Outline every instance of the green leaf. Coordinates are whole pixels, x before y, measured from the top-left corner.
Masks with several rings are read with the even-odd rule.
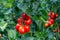
[[[8,33],[8,38],[16,39],[16,31],[11,29],[7,31]]]
[[[34,37],[27,37],[26,40],[34,40]]]

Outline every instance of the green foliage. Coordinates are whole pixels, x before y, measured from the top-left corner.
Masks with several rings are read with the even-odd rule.
[[[0,0],[0,34],[2,34],[2,38],[1,36],[0,40],[59,40],[60,38],[60,34],[58,33],[54,33],[53,30],[58,28],[60,25],[60,0]],[[19,16],[20,18],[23,12],[25,12],[29,15],[30,15],[33,22],[31,26],[30,25],[31,29],[31,32],[23,35],[19,34],[16,30],[15,27],[17,23],[17,18],[18,20]],[[59,14],[59,17],[55,20],[55,24],[51,27],[47,28],[46,29],[44,25],[47,20],[48,16],[48,13],[52,11],[54,11],[54,12]]]

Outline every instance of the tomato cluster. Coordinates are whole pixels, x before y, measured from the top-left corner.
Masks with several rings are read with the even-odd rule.
[[[55,19],[59,16],[58,15],[56,12],[56,14],[53,12],[51,12],[47,15],[49,16],[48,21],[45,25],[46,29],[47,28],[53,24],[54,24]]]
[[[17,21],[18,23],[16,25],[16,29],[20,34],[24,34],[30,31],[30,26],[32,23],[31,17],[25,13],[24,12],[20,18],[19,17]]]

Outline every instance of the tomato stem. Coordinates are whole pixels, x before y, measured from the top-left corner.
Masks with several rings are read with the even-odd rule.
[[[45,23],[46,23],[45,19],[42,17],[40,17],[41,20]]]
[[[32,35],[32,31],[30,31],[31,37]]]

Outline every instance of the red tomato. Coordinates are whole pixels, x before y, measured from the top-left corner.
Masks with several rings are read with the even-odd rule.
[[[52,13],[50,14],[54,16],[56,14],[54,12],[50,12]]]
[[[54,20],[52,19],[51,18],[49,22],[48,20],[48,24],[51,25],[54,23]]]
[[[52,18],[50,21],[53,25],[54,21]]]
[[[19,27],[19,32],[20,34],[24,34],[25,32],[25,30],[23,26]]]
[[[27,20],[30,19],[32,18],[29,16],[27,16]]]
[[[23,13],[22,16],[24,19],[28,16],[27,15],[26,13]]]
[[[18,30],[21,25],[19,24],[16,25],[16,29],[18,32]]]
[[[17,22],[21,24],[23,21],[22,17],[20,19],[19,17],[17,21],[19,21]]]
[[[58,16],[58,14],[56,14],[56,19]]]
[[[47,24],[52,25],[52,22],[50,21],[47,22],[49,23]]]
[[[26,25],[23,27],[25,28],[25,32],[29,32],[30,30],[30,26]]]
[[[53,12],[51,12],[51,16],[49,16],[53,19],[55,19],[55,13]]]
[[[30,19],[26,20],[25,21],[26,25],[28,25],[32,24],[32,20]]]

